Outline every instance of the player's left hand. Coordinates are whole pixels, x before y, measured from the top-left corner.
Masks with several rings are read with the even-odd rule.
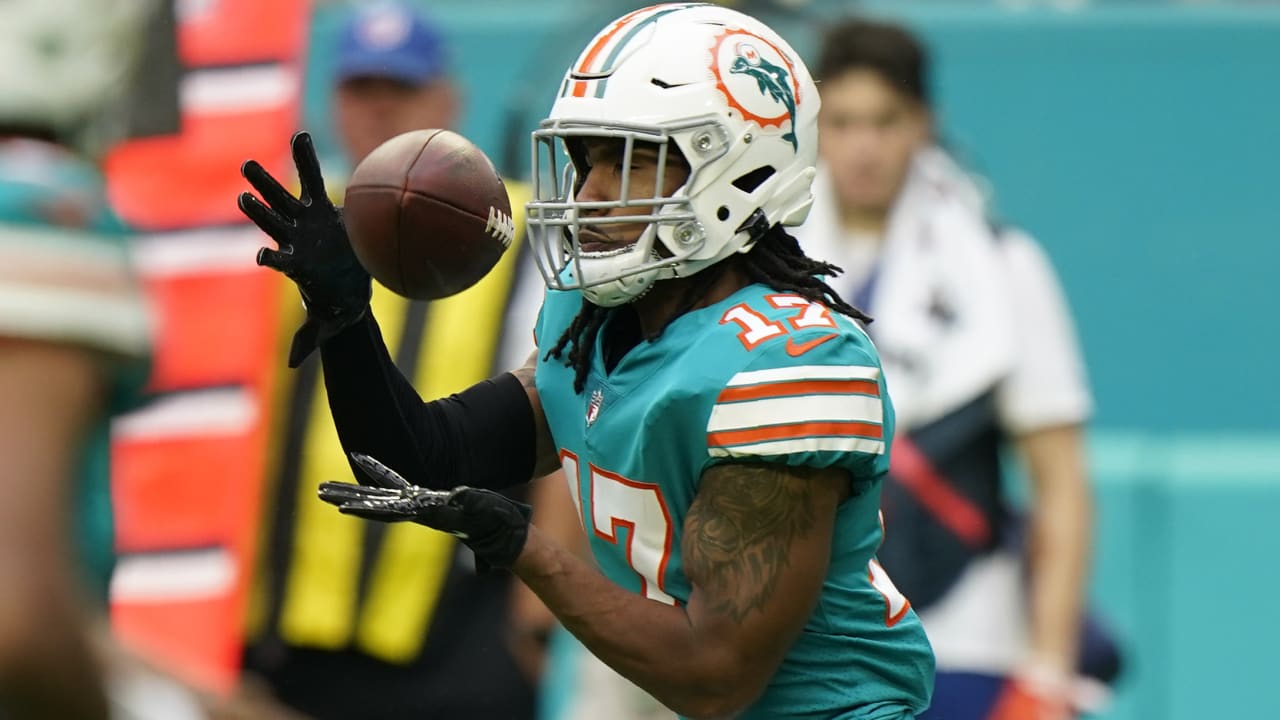
[[[257,161],[249,160],[242,165],[241,173],[262,198],[246,192],[238,197],[239,210],[277,243],[280,249],[260,248],[256,263],[287,275],[297,285],[307,311],[306,321],[295,334],[287,363],[294,369],[321,344],[360,320],[368,307],[372,290],[370,275],[359,262],[350,245],[340,210],[329,200],[317,155],[310,134],[302,130],[292,137],[291,147],[301,186],[298,196],[291,193]]]
[[[319,498],[338,507],[340,512],[383,522],[410,521],[457,536],[475,553],[478,567],[509,567],[523,550],[527,537],[531,514],[531,507],[491,491],[461,486],[448,491],[429,490],[411,484],[396,472],[370,456],[353,452],[352,458],[376,485],[362,485],[338,482],[324,482],[319,487]]]

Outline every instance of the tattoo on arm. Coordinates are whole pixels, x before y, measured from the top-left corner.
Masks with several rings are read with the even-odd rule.
[[[535,372],[533,368],[522,367],[509,372],[518,379],[525,390],[532,390],[535,386]]]
[[[702,478],[699,491],[686,519],[682,553],[687,575],[707,591],[711,609],[741,623],[752,611],[761,609],[777,591],[793,540],[807,535],[813,528],[815,520],[815,486],[807,469],[773,465],[726,464],[708,470]]]
[[[535,387],[535,382],[536,370],[538,358],[536,349],[526,360],[521,367],[511,370],[511,374],[515,376],[527,390],[534,391]]]

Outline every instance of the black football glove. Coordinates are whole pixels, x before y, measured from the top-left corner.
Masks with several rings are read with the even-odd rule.
[[[370,456],[352,452],[351,457],[375,485],[329,482],[319,485],[319,498],[338,507],[340,512],[383,522],[410,521],[457,536],[475,553],[478,569],[484,571],[491,567],[510,567],[525,546],[532,508],[492,491],[461,486],[448,491],[435,491],[412,485],[397,473]]]
[[[256,263],[281,272],[297,284],[307,310],[307,318],[294,337],[288,361],[290,367],[295,368],[322,343],[360,320],[368,306],[372,290],[370,275],[360,264],[351,248],[342,220],[341,212],[328,198],[319,164],[310,135],[304,131],[293,135],[291,147],[300,182],[300,196],[294,197],[256,161],[248,160],[241,166],[241,173],[261,196],[262,201],[247,191],[238,197],[239,209],[278,244],[279,250],[260,248]]]

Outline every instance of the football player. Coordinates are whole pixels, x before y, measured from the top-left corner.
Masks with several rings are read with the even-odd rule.
[[[7,718],[104,718],[109,713],[101,648],[113,558],[108,469],[108,416],[141,388],[149,345],[148,323],[142,298],[129,273],[123,229],[107,209],[101,177],[92,162],[72,148],[72,140],[96,124],[105,101],[123,87],[150,2],[50,0],[43,2],[0,3],[0,235],[0,491],[5,499],[0,505],[0,716]]]
[[[808,258],[784,228],[802,223],[812,202],[818,94],[794,49],[768,27],[746,15],[711,4],[675,3],[636,10],[609,24],[591,41],[557,87],[553,111],[535,133],[535,198],[528,206],[530,236],[548,287],[536,329],[537,352],[525,366],[437,402],[424,403],[392,363],[368,305],[370,279],[353,257],[336,208],[328,204],[310,138],[300,133],[293,142],[304,193],[294,199],[254,161],[243,172],[263,199],[243,193],[240,207],[280,245],[260,252],[258,261],[293,278],[306,299],[309,320],[295,347],[319,346],[331,411],[363,484],[326,483],[320,496],[347,513],[383,521],[411,521],[452,533],[472,548],[481,566],[510,568],[594,654],[676,712],[689,717],[801,718],[907,718],[929,705],[934,657],[915,614],[874,559],[882,534],[877,505],[895,420],[875,349],[858,323],[868,320],[823,281],[837,269]],[[492,492],[557,468],[564,469],[597,565],[587,564],[529,524],[529,508]]]

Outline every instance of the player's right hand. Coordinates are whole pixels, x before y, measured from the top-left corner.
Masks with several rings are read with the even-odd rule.
[[[370,456],[353,452],[352,459],[375,485],[362,485],[338,482],[324,482],[319,487],[319,499],[338,507],[340,512],[382,522],[412,522],[455,535],[474,552],[478,569],[511,566],[523,549],[528,535],[531,513],[530,507],[492,491],[462,486],[445,491],[430,490],[413,485],[393,470]]]
[[[241,173],[259,194],[261,199],[246,191],[237,198],[240,210],[277,243],[279,249],[260,248],[256,263],[283,273],[297,284],[307,310],[307,319],[295,335],[289,358],[289,367],[297,367],[319,345],[358,321],[367,309],[372,290],[370,276],[360,264],[351,248],[342,220],[341,211],[329,200],[311,136],[303,130],[292,137],[291,147],[300,182],[300,194],[295,197],[255,160],[248,160],[241,166]]]

